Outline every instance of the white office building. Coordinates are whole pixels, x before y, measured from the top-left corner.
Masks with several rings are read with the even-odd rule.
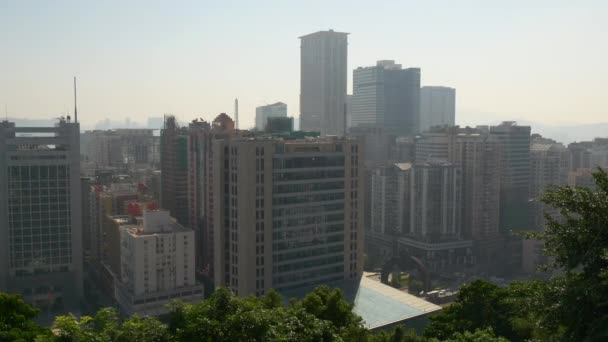
[[[257,131],[265,131],[268,122],[268,118],[275,117],[287,117],[287,104],[280,102],[272,104],[263,106],[256,107],[256,114],[255,123]]]
[[[195,254],[194,231],[183,227],[172,218],[166,210],[143,211],[143,217],[137,218],[135,222],[130,222],[120,226],[121,274],[120,279],[116,284],[115,294],[119,305],[121,314],[128,316],[135,314],[142,316],[157,316],[168,312],[166,304],[173,300],[179,300],[189,302],[196,302],[203,299],[203,286],[196,283],[195,274]]]
[[[300,104],[300,130],[319,132],[323,135],[344,135],[346,123],[347,54],[347,33],[330,31],[321,31],[300,37],[301,41],[301,81]]]
[[[455,96],[456,92],[454,88],[438,86],[425,86],[420,89],[420,111],[419,132],[425,132],[430,128],[436,126],[455,126],[455,104],[456,100]]]
[[[82,296],[82,218],[80,180],[79,124],[62,118],[54,127],[16,127],[13,122],[4,121],[0,122],[0,229],[0,292],[21,293],[28,303],[40,308],[60,311],[77,307]]]

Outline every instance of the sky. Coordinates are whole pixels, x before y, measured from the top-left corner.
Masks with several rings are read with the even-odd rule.
[[[406,67],[421,67],[423,85],[453,86],[457,92],[457,125],[489,124],[505,120],[523,120],[548,124],[583,124],[608,122],[608,1],[518,1],[429,0],[425,1],[334,1],[330,0],[170,1],[98,1],[80,0],[66,1],[0,0],[0,112],[13,118],[52,118],[73,110],[72,77],[78,77],[78,109],[80,122],[86,127],[106,118],[118,121],[127,119],[144,123],[148,118],[170,113],[185,121],[198,117],[209,120],[222,111],[232,115],[234,98],[240,99],[240,128],[253,127],[256,106],[281,101],[287,103],[289,115],[299,116],[299,36],[326,29],[349,32],[349,94],[352,88],[352,68],[375,65],[376,60],[392,59]]]

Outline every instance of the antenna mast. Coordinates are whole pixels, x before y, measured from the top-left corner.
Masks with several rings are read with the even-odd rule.
[[[236,129],[240,128],[239,127],[238,104],[238,98],[236,98],[235,101],[235,110],[234,108],[235,114],[235,119]]]
[[[77,91],[76,78],[74,75],[74,122],[76,123],[78,122],[77,111]]]

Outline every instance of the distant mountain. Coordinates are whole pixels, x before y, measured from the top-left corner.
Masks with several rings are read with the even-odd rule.
[[[539,133],[544,136],[566,144],[578,141],[590,141],[597,137],[608,137],[608,123],[601,123],[577,125],[546,125],[522,120],[517,123],[523,125],[531,125],[533,133]]]

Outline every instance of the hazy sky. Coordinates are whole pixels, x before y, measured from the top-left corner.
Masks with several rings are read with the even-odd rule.
[[[299,116],[299,36],[320,30],[332,29],[349,32],[349,85],[352,80],[352,68],[373,65],[378,59],[394,59],[406,67],[413,66],[422,68],[422,84],[451,86],[457,88],[457,123],[466,124],[518,119],[548,123],[581,123],[608,122],[608,1],[487,1],[341,1],[319,0],[295,1],[203,1],[58,1],[0,0],[0,110],[4,115],[4,104],[12,117],[48,118],[72,108],[72,75],[79,78],[79,116],[85,127],[103,119],[145,121],[147,117],[173,113],[183,120],[199,117],[209,119],[221,112],[232,114],[234,97],[240,98],[241,128],[252,126],[256,106],[279,101],[287,102],[290,115]]]

